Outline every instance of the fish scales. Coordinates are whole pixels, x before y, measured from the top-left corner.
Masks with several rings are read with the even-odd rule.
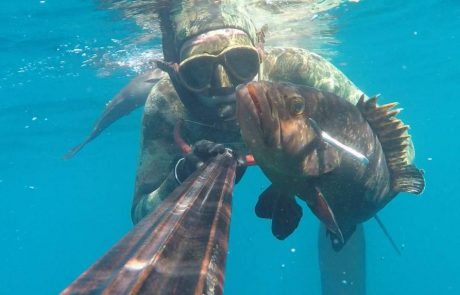
[[[305,201],[313,212],[327,227],[334,241],[341,241],[336,248],[340,249],[353,232],[356,224],[361,223],[372,217],[401,191],[420,193],[424,186],[423,174],[416,168],[405,171],[405,167],[409,165],[405,159],[407,144],[407,126],[393,117],[400,111],[391,109],[396,103],[388,104],[381,107],[377,107],[377,99],[373,98],[366,102],[362,99],[355,106],[343,98],[330,93],[320,91],[314,88],[286,83],[263,82],[251,82],[237,88],[237,114],[242,136],[262,170],[273,183],[260,197],[255,211],[259,217],[272,219],[272,231],[277,238],[284,239],[296,228],[302,215],[301,207],[295,202],[295,195]],[[356,154],[367,160],[365,164],[357,159]],[[395,182],[395,176],[403,179]],[[384,144],[379,140],[379,135],[383,138]],[[372,118],[372,125],[367,121]]]

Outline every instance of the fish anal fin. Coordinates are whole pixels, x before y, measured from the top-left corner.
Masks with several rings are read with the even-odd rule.
[[[312,211],[317,217],[320,221],[324,223],[330,233],[334,234],[343,244],[344,238],[343,240],[343,235],[339,227],[334,214],[327,201],[319,188],[315,186],[315,188],[312,192],[313,196],[309,196],[305,199],[307,200],[307,204]]]
[[[272,223],[272,232],[274,236],[278,239],[282,240],[289,236],[297,227],[303,214],[302,209],[297,203],[294,196],[281,196],[277,201],[276,205],[273,212]]]
[[[258,201],[255,207],[255,212],[257,216],[261,218],[272,219],[273,213],[278,200],[280,197],[280,191],[275,186],[271,185],[259,196],[259,197]]]
[[[356,229],[356,225],[350,225],[352,226],[345,227],[342,229],[341,236],[338,235],[329,231],[332,247],[335,251],[339,251],[343,248],[346,243],[350,238],[355,231]]]

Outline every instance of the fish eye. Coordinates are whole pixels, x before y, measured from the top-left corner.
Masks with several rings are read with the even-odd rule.
[[[295,116],[302,115],[304,111],[305,107],[305,104],[302,98],[298,97],[295,97],[291,99],[289,107],[290,113]]]

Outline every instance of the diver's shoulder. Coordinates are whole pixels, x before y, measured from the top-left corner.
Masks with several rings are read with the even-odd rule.
[[[265,56],[265,60],[263,61],[268,60],[268,61],[281,57],[285,58],[294,57],[292,58],[298,57],[296,58],[303,57],[316,57],[320,59],[324,59],[321,56],[314,52],[303,48],[297,47],[267,47],[264,50]]]
[[[186,113],[186,110],[173,86],[173,85],[169,77],[163,77],[152,89],[149,95],[144,108],[144,116],[161,116],[166,120],[172,122],[176,121],[177,119],[185,117]]]
[[[284,77],[301,74],[308,74],[310,68],[329,68],[329,62],[317,54],[306,49],[295,47],[267,47],[264,52],[265,53],[262,64],[262,67],[265,78],[271,79],[280,75]]]

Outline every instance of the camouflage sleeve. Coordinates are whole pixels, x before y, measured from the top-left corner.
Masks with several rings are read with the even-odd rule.
[[[272,48],[268,49],[262,65],[262,78],[275,81],[283,81],[310,86],[324,91],[331,92],[341,97],[347,98],[351,103],[356,103],[363,92],[356,87],[343,73],[327,60],[320,56],[312,52],[299,48]]]
[[[174,104],[171,104],[170,99],[172,86],[167,77],[158,83],[152,90],[147,100],[144,110],[142,122],[140,157],[137,171],[134,194],[131,213],[133,222],[136,223],[161,203],[174,189],[177,185],[173,172],[174,164],[174,160],[180,152],[180,151],[174,143],[173,131],[176,118],[172,109]]]

